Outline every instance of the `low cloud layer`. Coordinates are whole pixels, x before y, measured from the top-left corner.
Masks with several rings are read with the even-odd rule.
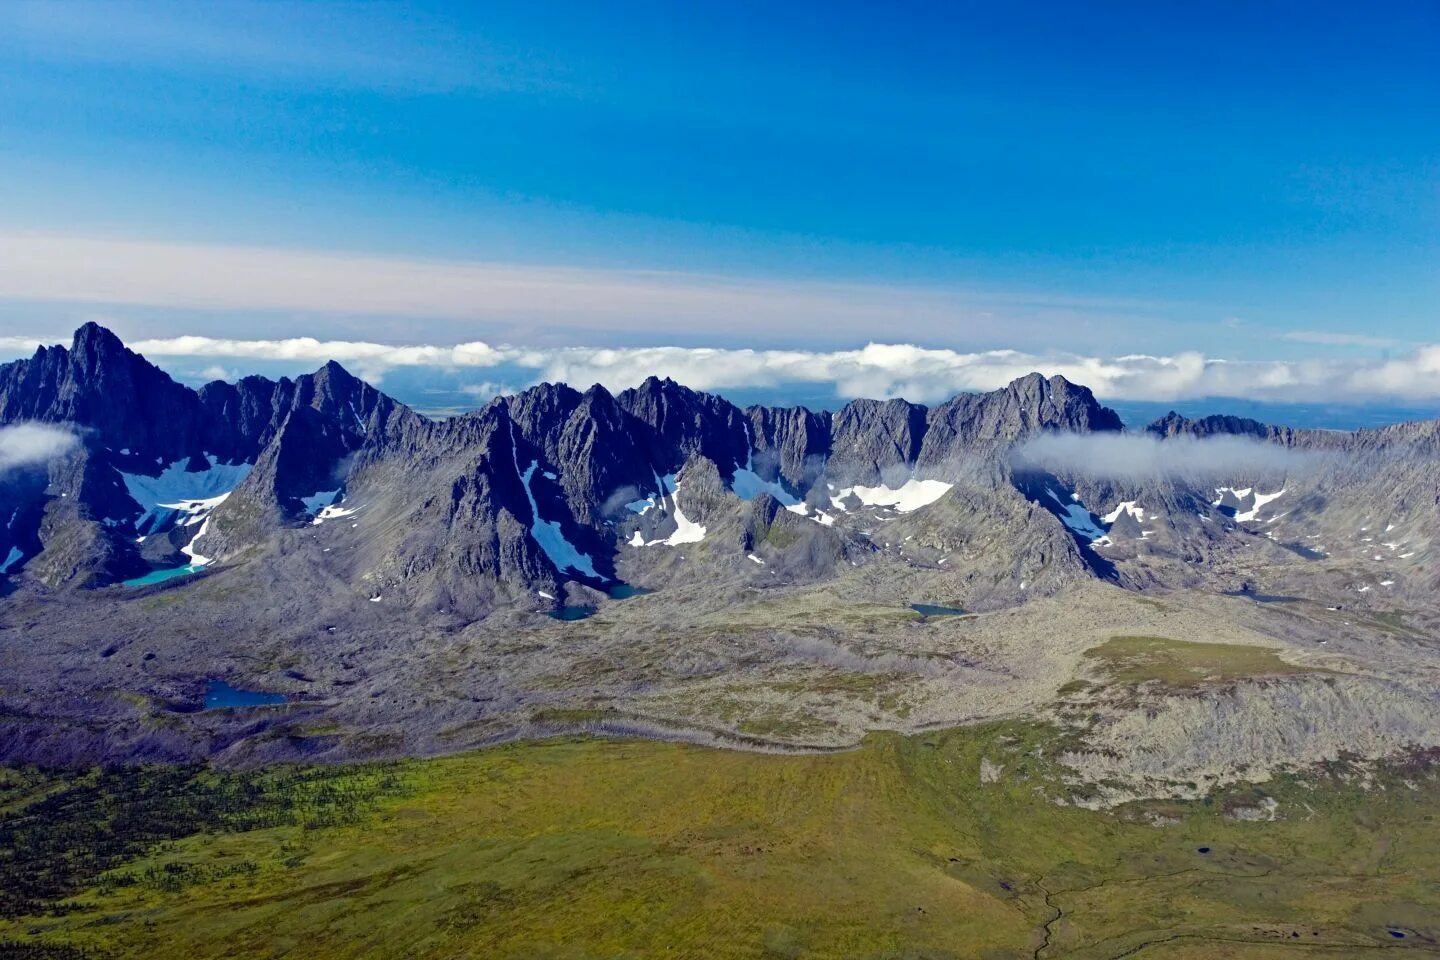
[[[1209,358],[1197,353],[1107,357],[1060,353],[1040,354],[1014,350],[963,352],[904,344],[871,344],[856,350],[821,351],[696,348],[666,346],[617,348],[505,346],[476,341],[451,345],[393,345],[362,341],[302,338],[249,340],[184,336],[136,341],[131,347],[161,363],[167,358],[226,360],[231,368],[247,360],[320,364],[333,358],[375,383],[396,367],[488,371],[487,379],[507,384],[559,380],[582,388],[598,382],[614,390],[636,385],[649,375],[668,376],[696,389],[713,390],[815,386],[832,388],[837,399],[901,397],[930,404],[960,392],[992,390],[1033,371],[1059,375],[1092,388],[1102,400],[1173,401],[1211,397],[1230,397],[1277,402],[1422,402],[1440,399],[1440,345],[1424,346],[1405,356],[1380,360],[1357,359],[1242,361]],[[0,338],[0,347],[15,356],[31,352],[40,341],[32,337]]]
[[[71,430],[43,424],[22,423],[0,428],[0,473],[16,468],[42,464],[67,454],[79,445],[79,438]]]
[[[649,375],[668,376],[697,389],[772,388],[797,384],[832,385],[837,397],[905,398],[917,402],[937,402],[958,392],[995,389],[1034,370],[1090,386],[1100,397],[1121,400],[1169,401],[1209,397],[1234,397],[1284,402],[1401,400],[1412,401],[1440,398],[1440,345],[1426,346],[1405,357],[1385,360],[1240,361],[1207,358],[1195,352],[1168,356],[1130,355],[1110,358],[1069,354],[1044,355],[1012,350],[964,352],[902,344],[870,344],[858,350],[804,351],[666,347],[610,348],[540,348],[497,346],[479,341],[448,346],[394,346],[355,341],[281,340],[229,340],[192,336],[139,342],[134,347],[146,355],[321,362],[333,358],[376,380],[392,367],[513,368],[530,374],[534,381],[564,381],[581,388],[597,382],[615,390],[635,385]]]
[[[1083,476],[1100,480],[1131,480],[1158,477],[1176,478],[1235,477],[1282,473],[1315,466],[1315,455],[1244,437],[1226,436],[1199,438],[1178,437],[1162,440],[1151,435],[1102,433],[1080,434],[1040,434],[1013,450],[1012,462],[1017,469],[1039,470],[1060,475]]]

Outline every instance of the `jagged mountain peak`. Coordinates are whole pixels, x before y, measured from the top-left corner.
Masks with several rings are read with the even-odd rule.
[[[118,357],[128,355],[135,356],[125,345],[121,339],[109,329],[93,320],[85,323],[76,330],[72,339],[71,352],[78,357],[93,357],[97,358]]]

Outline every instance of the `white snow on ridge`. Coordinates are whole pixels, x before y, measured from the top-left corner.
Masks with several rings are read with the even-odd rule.
[[[1242,521],[1252,521],[1256,519],[1260,510],[1267,504],[1285,493],[1287,489],[1283,488],[1272,494],[1263,494],[1256,490],[1254,497],[1254,504],[1250,510],[1244,513],[1237,513],[1236,519]]]
[[[671,495],[671,515],[678,526],[667,538],[646,541],[638,528],[627,543],[633,547],[662,545],[673,546],[702,541],[706,534],[706,527],[687,518],[678,506],[678,487]]]
[[[522,472],[519,465],[513,422],[510,427],[512,456],[517,474],[525,491],[532,513],[531,536],[559,571],[573,570],[599,580],[608,580],[595,570],[591,556],[580,551],[565,538],[560,523],[542,519],[531,485],[532,478],[539,467],[538,460],[532,461],[528,468]]]
[[[803,502],[792,505],[788,505],[784,508],[790,512],[807,517],[824,526],[832,526],[835,522],[835,517],[816,508],[814,516],[810,516],[810,507]]]
[[[677,487],[675,474],[668,474],[663,477],[654,474],[658,493],[626,503],[625,507],[630,511],[639,515],[643,515],[663,500],[664,496],[673,494]]]
[[[706,533],[706,527],[690,520],[684,515],[678,504],[678,500],[671,500],[674,504],[673,516],[677,524],[677,528],[667,539],[657,542],[672,546],[703,541]]]
[[[312,520],[312,525],[319,525],[327,520],[341,518],[353,515],[358,512],[358,508],[347,508],[336,505],[322,507]]]
[[[159,507],[174,511],[182,517],[177,522],[182,526],[190,526],[205,521],[211,512],[228,498],[231,493],[227,491],[209,499],[183,501],[172,503],[158,504]]]
[[[666,539],[649,541],[646,546],[663,545],[674,546],[689,543],[701,542],[706,534],[706,527],[693,521],[686,517],[679,507],[677,491],[672,497],[673,517],[678,527]]]
[[[1265,505],[1281,496],[1287,491],[1283,486],[1279,491],[1269,494],[1259,492],[1258,488],[1250,488],[1238,489],[1227,487],[1216,487],[1215,491],[1218,497],[1211,505],[1220,506],[1223,502],[1225,493],[1231,493],[1242,504],[1253,495],[1253,505],[1247,510],[1237,510],[1233,519],[1239,522],[1250,522],[1256,520],[1260,511]]]
[[[186,546],[181,548],[181,552],[188,557],[192,566],[201,567],[211,564],[213,560],[198,553],[196,548],[198,541],[207,534],[209,519],[207,515],[201,523],[199,530]]]
[[[953,484],[935,480],[922,480],[911,477],[901,487],[895,488],[884,486],[868,487],[859,485],[838,490],[832,495],[832,504],[842,510],[846,509],[842,501],[853,494],[864,506],[889,506],[902,513],[910,512],[935,502],[952,488]]]
[[[519,475],[530,503],[533,518],[530,531],[533,538],[559,570],[573,570],[596,579],[607,579],[597,573],[589,555],[580,551],[566,539],[559,522],[543,520],[540,515],[537,502],[530,487],[532,478],[538,467],[538,461],[532,461],[531,465]]]
[[[1121,503],[1112,511],[1100,518],[1107,524],[1113,524],[1119,518],[1122,513],[1128,513],[1139,523],[1143,523],[1145,519],[1145,508],[1138,506],[1137,501],[1126,501]],[[1078,499],[1078,495],[1072,495],[1072,498]]]

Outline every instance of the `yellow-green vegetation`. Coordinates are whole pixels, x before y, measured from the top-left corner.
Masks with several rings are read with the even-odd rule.
[[[1152,636],[1117,636],[1087,651],[1087,656],[1098,661],[1101,669],[1113,680],[1126,684],[1137,684],[1153,681],[1167,687],[1186,688],[1211,683],[1226,683],[1246,679],[1314,672],[1313,668],[1288,663],[1271,650],[1263,647],[1238,644],[1192,642]]]
[[[1016,722],[909,737],[878,734],[856,751],[814,756],[774,756],[654,742],[571,739],[514,744],[446,758],[379,765],[221,773],[198,768],[152,768],[59,778],[21,770],[0,780],[0,956],[232,957],[739,958],[1351,957],[1397,949],[1433,955],[1440,934],[1439,785],[1427,767],[1382,772],[1365,788],[1343,768],[1224,794],[1205,802],[1150,802],[1103,813],[1055,803],[1065,795],[1048,755],[1053,729]],[[1273,808],[1279,820],[1259,822],[1242,817]]]

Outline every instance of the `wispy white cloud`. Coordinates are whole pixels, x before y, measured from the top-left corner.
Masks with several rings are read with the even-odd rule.
[[[1291,330],[1280,335],[1280,339],[1291,342],[1330,346],[1387,348],[1401,347],[1408,345],[1405,341],[1393,338],[1339,332],[1308,330]]]
[[[1243,437],[1171,438],[1164,440],[1144,434],[1059,433],[1036,436],[1015,449],[1011,456],[1017,467],[1113,480],[1155,477],[1244,477],[1258,472],[1279,473],[1314,465],[1317,455]]]
[[[512,395],[519,392],[519,388],[509,384],[489,381],[479,383],[467,384],[460,387],[458,392],[480,400],[488,400],[498,396]]]
[[[79,439],[72,430],[51,425],[35,423],[21,423],[0,428],[0,473],[19,467],[44,463],[67,454],[79,445]]]
[[[1147,302],[941,286],[736,278],[684,272],[436,260],[274,248],[174,243],[0,231],[0,299],[31,302],[241,312],[255,333],[293,327],[297,313],[353,319],[385,317],[464,327],[564,331],[572,343],[576,332],[602,333],[608,338],[682,340],[701,331],[722,331],[734,338],[860,341],[882,329],[895,338],[927,338],[942,330],[950,339],[982,342],[1002,328],[1012,344],[1053,343],[1059,330],[1078,338],[1104,330],[1114,335],[1127,324],[1157,325],[1158,306]]]
[[[901,396],[917,402],[935,402],[959,392],[994,389],[1035,370],[1089,386],[1103,399],[1168,401],[1209,397],[1234,397],[1282,402],[1413,401],[1440,398],[1440,345],[1428,345],[1401,357],[1382,360],[1356,359],[1245,361],[1210,358],[1198,353],[1108,357],[1009,350],[963,352],[904,344],[871,344],[856,350],[820,351],[661,347],[609,348],[506,346],[477,341],[453,345],[389,345],[359,341],[322,341],[309,338],[246,340],[186,336],[136,341],[131,347],[152,358],[193,358],[320,363],[333,358],[378,381],[389,370],[402,367],[497,370],[501,378],[562,381],[582,387],[599,382],[614,390],[634,385],[651,375],[668,376],[697,389],[775,388],[798,385],[832,386],[838,398]],[[502,386],[487,382],[480,391]]]
[[[206,382],[221,380],[230,381],[238,379],[241,375],[238,370],[227,368],[219,364],[213,364],[195,372],[195,378]]]

